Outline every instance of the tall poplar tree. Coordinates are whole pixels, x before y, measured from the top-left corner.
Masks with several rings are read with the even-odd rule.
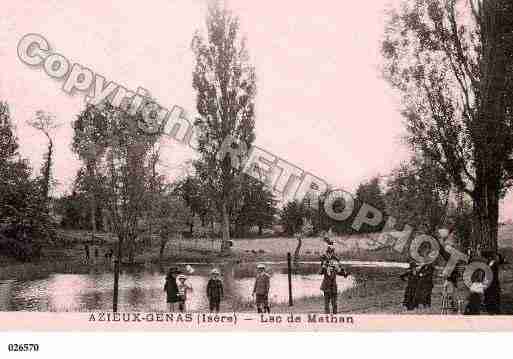
[[[245,39],[240,35],[239,19],[219,1],[214,1],[209,4],[206,20],[207,35],[197,32],[191,44],[195,55],[195,65],[193,75],[193,87],[196,92],[196,105],[200,118],[195,121],[200,158],[195,164],[198,175],[207,188],[207,193],[221,215],[221,223],[223,238],[223,250],[227,250],[230,233],[231,214],[241,192],[241,169],[231,162],[231,156],[218,156],[224,145],[230,138],[230,146],[242,149],[249,148],[254,140],[254,102],[256,91],[255,69],[250,63]]]

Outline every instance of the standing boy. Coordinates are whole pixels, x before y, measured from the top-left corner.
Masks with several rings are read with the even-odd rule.
[[[210,312],[214,312],[218,313],[220,310],[220,303],[222,299],[224,294],[223,283],[219,277],[220,275],[219,270],[213,269],[211,272],[211,277],[208,282],[207,287],[207,295],[209,302],[209,306]]]
[[[253,292],[253,296],[255,296],[256,304],[258,313],[263,313],[265,312],[270,313],[270,310],[268,298],[270,287],[270,277],[265,271],[265,265],[261,264],[257,264],[257,273],[254,286]]]

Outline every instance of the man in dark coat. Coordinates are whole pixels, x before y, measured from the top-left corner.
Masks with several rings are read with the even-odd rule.
[[[171,267],[168,272],[165,283],[164,288],[165,293],[166,291],[168,308],[170,312],[174,312],[174,304],[180,301],[178,294],[178,288],[176,280],[177,275],[181,272],[175,267]]]
[[[324,295],[324,305],[326,314],[337,314],[338,307],[337,303],[338,291],[337,280],[337,275],[341,275],[347,278],[348,274],[343,268],[341,268],[334,254],[334,248],[329,245],[326,256],[321,257],[321,269],[320,274],[324,276],[320,288]]]

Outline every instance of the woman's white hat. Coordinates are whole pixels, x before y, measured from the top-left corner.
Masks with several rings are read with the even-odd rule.
[[[186,279],[186,276],[183,274],[181,274],[177,276],[178,281],[179,280],[184,279]]]
[[[194,269],[191,265],[187,264],[185,267],[185,270],[190,274],[194,273],[195,270]]]
[[[218,274],[219,276],[220,273],[218,269],[216,268],[215,268],[211,270],[211,274]]]
[[[260,263],[260,264],[257,265],[257,269],[265,269],[265,265]]]

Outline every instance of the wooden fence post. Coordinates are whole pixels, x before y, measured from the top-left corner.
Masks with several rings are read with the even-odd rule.
[[[288,281],[289,301],[289,306],[293,306],[293,302],[292,285],[292,271],[291,258],[291,254],[289,251],[287,254],[287,265]]]

